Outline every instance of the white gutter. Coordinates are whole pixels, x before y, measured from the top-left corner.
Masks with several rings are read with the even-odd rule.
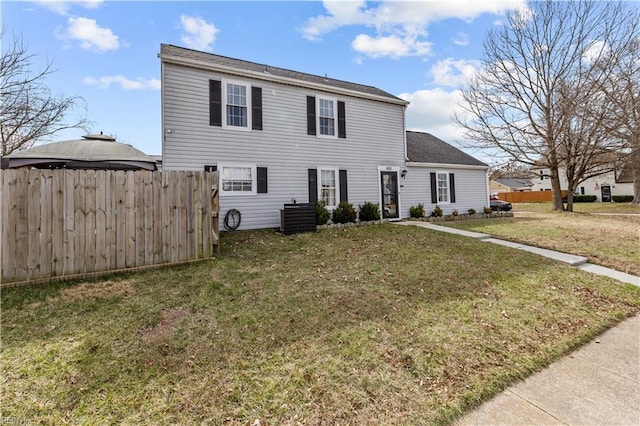
[[[221,65],[199,60],[192,59],[163,54],[157,56],[164,62],[211,71],[215,71],[236,76],[241,76],[255,79],[280,83],[305,88],[309,88],[339,94],[394,104],[407,106],[408,102],[403,100],[346,89],[327,85],[285,77],[270,74],[267,72],[259,72]]]
[[[435,168],[460,169],[462,169],[488,170],[489,166],[485,165],[481,166],[482,165],[467,165],[459,164],[437,163],[411,162],[409,161],[405,164],[409,167]]]

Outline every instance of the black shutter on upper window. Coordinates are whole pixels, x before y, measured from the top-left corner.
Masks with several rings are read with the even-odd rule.
[[[318,199],[317,182],[317,169],[308,169],[308,176],[309,198],[309,203],[316,203]]]
[[[339,175],[340,197],[340,202],[348,202],[347,178],[347,170],[339,170]]]
[[[268,192],[267,169],[266,167],[257,167],[257,193],[266,193]]]
[[[316,135],[316,101],[315,97],[311,96],[307,96],[307,131],[308,135]]]
[[[263,130],[262,111],[262,89],[259,87],[251,87],[252,107],[252,130]]]
[[[455,181],[454,174],[452,173],[449,174],[450,195],[450,201],[451,203],[455,203],[456,202],[455,191]]]
[[[437,187],[436,178],[436,173],[430,173],[430,177],[431,195],[431,202],[435,205],[438,201]]]
[[[221,85],[221,81],[215,80],[209,80],[209,87],[210,109],[210,126],[222,126],[222,112]]]
[[[338,137],[341,138],[346,138],[346,123],[345,106],[345,102],[341,101],[337,101],[338,107]]]

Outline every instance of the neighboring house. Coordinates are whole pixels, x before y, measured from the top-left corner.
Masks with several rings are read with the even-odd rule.
[[[386,220],[407,217],[410,205],[430,202],[432,184],[429,173],[442,172],[436,177],[436,188],[440,188],[440,203],[444,208],[456,201],[464,209],[468,177],[461,165],[439,159],[418,158],[408,163],[405,142],[405,110],[408,102],[377,88],[163,44],[161,48],[162,84],[163,170],[217,170],[220,175],[220,209],[222,222],[228,210],[235,209],[241,212],[240,229],[276,227],[280,225],[280,211],[284,204],[314,202],[322,199],[330,210],[345,200],[356,206],[367,201],[378,203]],[[475,194],[474,208],[478,209],[487,204],[486,176],[482,200]],[[475,168],[472,180],[478,179]]]
[[[490,191],[492,195],[497,195],[498,193],[515,192],[524,192],[531,191],[533,184],[530,179],[518,178],[497,178],[495,179],[490,179],[489,183]]]
[[[575,191],[575,195],[595,195],[597,201],[611,202],[614,195],[633,195],[633,182],[630,165],[626,164],[624,167],[620,167],[596,177],[590,178],[579,184]],[[551,191],[550,170],[542,168],[536,168],[531,171],[539,177],[532,179],[533,186],[532,191]],[[561,189],[566,190],[568,186],[564,169],[559,168]]]

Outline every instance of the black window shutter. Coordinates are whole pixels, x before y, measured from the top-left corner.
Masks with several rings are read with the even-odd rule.
[[[431,194],[431,202],[435,205],[438,201],[437,187],[436,178],[436,173],[430,173]]]
[[[307,131],[308,135],[316,135],[316,102],[315,97],[311,96],[307,96]]]
[[[204,171],[207,172],[213,172],[217,171],[217,165],[205,165],[204,167]]]
[[[455,191],[455,181],[454,174],[452,173],[449,174],[450,194],[450,201],[451,203],[455,203],[456,202]]]
[[[262,89],[259,87],[251,87],[252,107],[252,130],[263,130],[262,113]]]
[[[222,112],[221,85],[221,81],[215,80],[209,80],[209,87],[210,109],[210,126],[222,126]]]
[[[267,169],[266,167],[257,167],[257,193],[266,193],[268,192]]]
[[[345,102],[341,101],[337,101],[338,107],[338,137],[341,138],[346,138],[346,125],[345,106]]]
[[[317,169],[308,169],[308,175],[309,197],[309,203],[315,203],[318,201],[317,180]]]
[[[339,174],[340,196],[340,202],[348,202],[347,180],[347,170],[339,170]]]

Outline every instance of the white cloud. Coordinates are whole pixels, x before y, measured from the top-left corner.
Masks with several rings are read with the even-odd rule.
[[[83,80],[83,84],[96,86],[101,89],[108,89],[114,84],[119,85],[121,89],[126,91],[135,90],[160,90],[161,86],[160,80],[153,78],[149,79],[139,78],[132,80],[120,75],[114,76],[103,76],[99,78],[91,77],[85,77]]]
[[[83,0],[61,1],[41,0],[37,0],[33,2],[57,14],[65,16],[69,14],[70,9],[75,6],[81,7],[85,9],[95,9],[99,7],[103,2],[103,0]]]
[[[183,32],[181,36],[181,41],[188,47],[196,50],[207,51],[211,51],[216,38],[216,34],[220,31],[211,23],[207,23],[202,17],[182,15],[180,19]]]
[[[433,65],[430,71],[434,84],[441,86],[454,87],[462,87],[470,77],[479,69],[480,65],[479,61],[467,60],[455,60],[451,58],[446,58],[448,59],[438,61],[435,65]]]
[[[408,130],[422,131],[430,133],[448,142],[453,143],[453,141],[462,139],[464,131],[462,128],[453,122],[454,112],[463,113],[458,104],[461,99],[461,92],[458,90],[448,91],[438,88],[431,90],[421,90],[411,93],[404,93],[397,96],[410,102],[406,112],[406,125]]]
[[[458,0],[411,2],[390,0],[379,2],[368,3],[362,0],[354,1],[344,1],[326,0],[323,2],[327,14],[309,18],[301,30],[304,37],[310,40],[318,40],[325,34],[345,26],[364,26],[372,29],[370,34],[361,33],[352,41],[352,47],[358,51],[371,57],[425,55],[431,53],[431,44],[426,40],[428,24],[447,19],[471,20],[485,13],[501,14],[514,9],[527,9],[526,0],[508,0],[478,1]],[[453,43],[465,43],[464,38],[458,38]]]
[[[371,57],[375,58],[387,56],[393,58],[397,58],[409,56],[424,56],[430,54],[432,43],[420,41],[412,37],[408,37],[402,38],[396,35],[374,38],[364,34],[359,34],[352,43],[352,48],[356,51]]]
[[[454,39],[452,40],[453,44],[460,46],[465,46],[469,45],[470,41],[469,40],[469,35],[465,33],[458,33]]]
[[[101,27],[97,24],[96,20],[82,17],[70,17],[68,20],[68,26],[66,31],[57,33],[58,38],[78,41],[82,49],[96,51],[102,53],[109,50],[116,50],[120,47],[119,38],[109,28]]]

